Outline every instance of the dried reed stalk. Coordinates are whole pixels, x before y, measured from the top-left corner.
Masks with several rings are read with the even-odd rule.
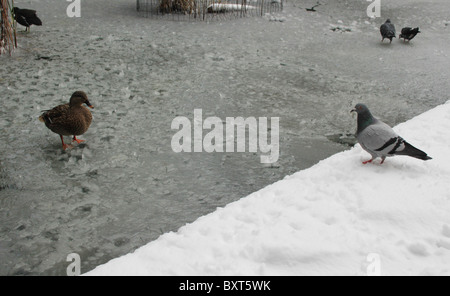
[[[7,0],[0,0],[0,24],[1,28],[0,43],[0,55],[5,51],[11,55],[13,50],[17,47],[17,44],[15,36],[15,29],[12,23],[12,19],[10,15],[12,5],[10,6]]]
[[[179,12],[183,12],[187,14],[191,14],[195,12],[196,10],[197,4],[195,0],[161,0],[160,3],[160,12],[165,13]]]
[[[159,15],[166,15],[173,18],[177,18],[182,20],[187,18],[191,19],[206,20],[210,20],[214,19],[219,20],[234,17],[259,16],[263,16],[267,13],[277,12],[282,10],[284,0],[137,0],[138,11],[145,11],[145,16]]]

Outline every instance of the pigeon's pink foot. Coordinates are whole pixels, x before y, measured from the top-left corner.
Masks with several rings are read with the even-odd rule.
[[[72,143],[73,142],[75,141],[79,144],[85,141],[86,140],[81,140],[76,138],[76,136],[74,136],[73,139]]]
[[[382,159],[380,163],[380,165],[384,163],[385,159]]]
[[[374,159],[369,159],[371,160],[365,161],[363,163],[364,165],[372,162],[373,160]]]

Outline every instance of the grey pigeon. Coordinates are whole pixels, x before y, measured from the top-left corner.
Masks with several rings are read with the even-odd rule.
[[[404,155],[409,156],[423,160],[428,160],[433,159],[424,152],[414,147],[405,141],[405,140],[395,133],[393,129],[388,125],[372,116],[372,115],[367,106],[363,104],[357,104],[351,112],[355,112],[358,114],[357,123],[357,139],[362,148],[368,152],[373,158],[362,163],[365,164],[369,163],[379,157],[382,159],[381,164],[385,161],[386,157],[389,157],[397,155]]]
[[[421,33],[419,29],[419,27],[415,28],[414,29],[409,27],[404,27],[406,28],[403,28],[400,35],[399,34],[399,39],[403,38],[405,40],[403,41],[408,41],[408,42],[414,38],[418,33]]]
[[[396,37],[396,33],[395,26],[391,23],[390,19],[387,19],[385,23],[380,27],[380,32],[382,36],[382,42],[383,42],[385,38],[390,39],[390,43],[392,43],[392,38],[394,38]]]

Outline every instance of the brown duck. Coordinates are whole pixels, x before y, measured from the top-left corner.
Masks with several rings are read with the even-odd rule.
[[[45,112],[39,117],[40,121],[45,123],[46,127],[55,133],[59,134],[62,142],[62,147],[64,151],[67,147],[72,147],[72,145],[64,143],[63,136],[73,136],[73,141],[80,143],[85,141],[83,140],[77,139],[76,136],[84,134],[88,129],[92,121],[92,115],[90,111],[81,104],[86,104],[89,108],[94,108],[90,103],[85,92],[81,91],[75,91],[71,97],[69,103],[57,106],[52,109]]]

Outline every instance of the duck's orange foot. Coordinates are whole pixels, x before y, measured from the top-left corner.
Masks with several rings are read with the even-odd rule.
[[[62,135],[60,135],[60,138],[62,143],[62,147],[64,151],[68,148],[73,148],[73,145],[68,144],[64,143],[64,140]]]
[[[74,136],[72,142],[76,141],[78,144],[83,143],[81,142],[85,142],[85,140],[81,140],[76,138],[76,136]]]
[[[63,144],[62,147],[64,151],[68,148],[73,148],[73,145],[69,144]]]

